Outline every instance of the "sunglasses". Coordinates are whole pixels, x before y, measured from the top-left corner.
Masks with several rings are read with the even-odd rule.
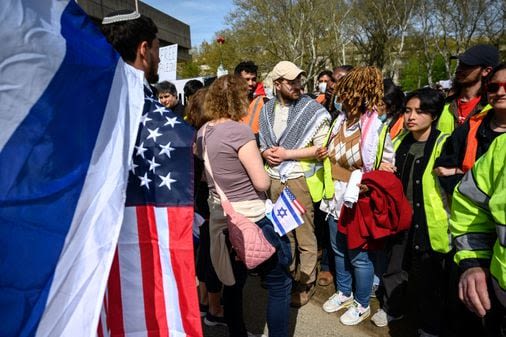
[[[499,89],[501,86],[506,92],[506,82],[497,82],[493,83],[489,83],[487,86],[487,92],[490,93],[496,93]]]

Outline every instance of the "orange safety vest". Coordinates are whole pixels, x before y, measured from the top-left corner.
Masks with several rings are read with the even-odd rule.
[[[325,100],[325,94],[321,94],[319,95],[315,98],[316,102],[318,102],[320,104],[324,104]]]
[[[469,125],[470,129],[467,136],[467,141],[466,150],[464,158],[461,169],[464,173],[471,169],[474,164],[476,160],[476,155],[478,146],[477,133],[479,127],[487,114],[488,110],[479,113],[473,116],[469,120]]]
[[[251,101],[248,109],[248,113],[242,120],[243,123],[248,125],[252,130],[254,134],[258,134],[259,130],[259,120],[260,112],[264,104],[264,97],[266,96],[259,96],[257,97]]]
[[[404,116],[402,113],[397,120],[391,128],[389,132],[390,134],[391,139],[393,139],[403,130],[404,126]]]

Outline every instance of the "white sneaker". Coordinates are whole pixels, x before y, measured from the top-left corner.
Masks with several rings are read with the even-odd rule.
[[[247,332],[247,336],[250,337],[268,337],[264,334],[255,334],[248,331]]]
[[[348,297],[347,297],[340,291],[338,291],[329,298],[323,305],[323,310],[326,312],[330,313],[335,312],[341,309],[346,308],[353,304],[353,294],[352,294]]]
[[[382,309],[378,309],[378,311],[371,317],[371,321],[377,326],[380,327],[384,327],[388,325],[388,320],[387,313]]]
[[[402,315],[398,317],[395,317],[388,314],[382,309],[378,309],[378,311],[371,317],[371,321],[377,326],[379,327],[383,327],[387,326],[390,322],[402,319],[403,317]]]
[[[358,324],[367,318],[370,314],[370,306],[366,307],[368,308],[363,308],[360,304],[355,301],[354,300],[353,306],[352,304],[349,308],[340,318],[341,323],[345,325],[356,325]]]

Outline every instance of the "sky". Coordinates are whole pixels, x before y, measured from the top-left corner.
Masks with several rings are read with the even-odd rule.
[[[225,28],[225,16],[229,13],[233,6],[232,0],[142,0],[147,4],[189,25],[190,26],[192,47],[199,46],[205,40],[209,42],[213,40],[216,32]]]

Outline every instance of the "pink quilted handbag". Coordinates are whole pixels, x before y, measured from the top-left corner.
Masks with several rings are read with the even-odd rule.
[[[207,123],[204,127],[203,135],[204,161],[205,167],[209,177],[214,181],[215,188],[220,197],[222,207],[226,215],[230,241],[234,250],[241,261],[245,264],[248,269],[253,269],[271,257],[275,253],[275,249],[265,237],[260,227],[249,219],[235,211],[231,203],[227,198],[222,190],[216,182],[213,176],[205,145],[205,137]]]
[[[221,199],[221,204],[226,214],[228,223],[229,237],[232,246],[240,260],[243,261],[248,269],[253,269],[271,257],[275,253],[275,249],[265,237],[260,227],[244,216],[234,211],[230,201]]]

